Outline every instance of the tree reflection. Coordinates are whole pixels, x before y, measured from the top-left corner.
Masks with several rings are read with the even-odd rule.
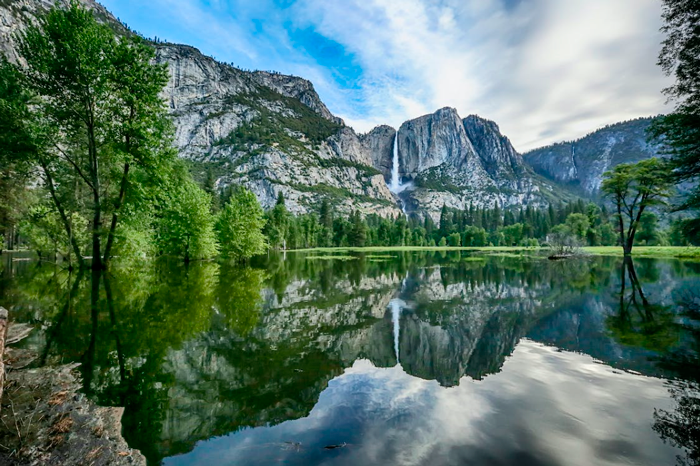
[[[670,351],[661,358],[661,365],[676,374],[679,380],[670,382],[669,392],[677,405],[674,411],[661,410],[655,410],[654,415],[655,422],[653,428],[663,440],[685,450],[686,454],[678,457],[678,465],[700,465],[700,295],[694,293],[684,297],[680,302],[684,322],[681,327],[688,344]]]
[[[620,284],[619,302],[617,312],[607,319],[608,328],[616,339],[621,343],[629,346],[640,347],[662,353],[678,342],[678,329],[674,322],[674,314],[669,306],[658,305],[651,302],[645,293],[636,271],[635,266],[631,257],[625,257],[621,265],[619,274]]]

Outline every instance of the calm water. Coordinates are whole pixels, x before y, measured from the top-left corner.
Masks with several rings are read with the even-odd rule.
[[[72,275],[51,265],[2,257],[0,301],[16,320],[31,322],[38,328],[23,344],[40,352],[35,365],[80,362],[86,393],[100,404],[126,407],[123,422],[128,443],[142,451],[152,464],[181,465],[318,465],[648,465],[699,464],[700,396],[700,262],[636,259],[633,265],[618,258],[591,258],[556,263],[533,257],[471,255],[467,253],[375,253],[334,260],[306,254],[266,257],[244,268],[207,263],[184,266],[173,264],[141,265],[137,271],[116,270],[102,277]]]

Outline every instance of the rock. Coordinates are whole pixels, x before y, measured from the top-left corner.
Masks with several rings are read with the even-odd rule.
[[[552,184],[538,178],[517,152],[495,123],[473,115],[462,120],[454,108],[444,108],[434,113],[404,123],[399,130],[398,142],[399,146],[400,173],[402,178],[415,181],[415,189],[411,190],[406,203],[420,215],[429,215],[437,222],[443,204],[451,208],[466,209],[471,204],[482,207],[494,207],[497,202],[502,207],[531,205],[544,208],[552,198],[567,199],[568,195]]]
[[[387,184],[391,179],[391,173],[393,165],[393,149],[396,131],[393,127],[382,125],[374,128],[370,132],[360,136],[360,140],[364,144],[371,155],[372,159],[372,166],[379,170],[383,175]]]
[[[597,196],[605,172],[621,163],[636,162],[660,155],[662,151],[661,145],[647,142],[647,130],[654,120],[653,118],[642,118],[629,121],[608,126],[575,141],[559,143],[530,151],[523,155],[525,161],[539,174],[555,182],[574,189],[578,193],[587,197]]]
[[[146,465],[146,461],[139,451],[129,448],[121,434],[122,429],[121,422],[123,408],[99,407],[79,393],[81,386],[73,365],[9,371],[2,412],[3,421],[0,425],[0,443],[8,449],[0,450],[0,464],[15,465],[77,466],[87,464],[98,466]]]

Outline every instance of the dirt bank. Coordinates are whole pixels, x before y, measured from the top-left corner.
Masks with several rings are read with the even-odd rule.
[[[23,368],[33,358],[31,353],[9,347],[5,354],[6,367],[8,371],[1,402],[0,421],[0,465],[61,465],[65,466],[90,465],[145,465],[146,461],[139,451],[128,447],[121,434],[122,408],[99,407],[79,392],[81,385],[75,365],[69,365],[29,369]]]

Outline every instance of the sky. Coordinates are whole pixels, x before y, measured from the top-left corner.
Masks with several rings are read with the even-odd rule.
[[[456,108],[463,118],[473,113],[495,121],[521,152],[559,141],[575,139],[605,125],[629,119],[663,113],[670,110],[661,91],[671,83],[656,64],[661,40],[660,0],[147,0],[101,0],[102,4],[132,28],[147,36],[195,46],[205,54],[245,69],[273,70],[309,79],[329,109],[360,133],[384,123],[396,128],[406,121],[447,106]]]

